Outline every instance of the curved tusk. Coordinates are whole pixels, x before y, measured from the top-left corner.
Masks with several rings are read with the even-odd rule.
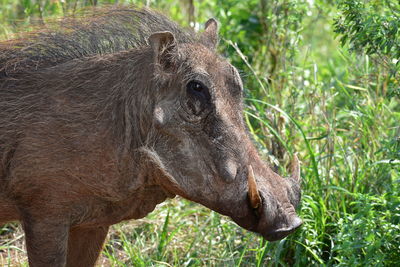
[[[251,207],[255,209],[259,208],[261,205],[261,198],[258,191],[257,186],[255,179],[253,170],[251,165],[249,165],[248,168],[248,185],[249,189],[248,194],[250,201]]]
[[[300,162],[297,156],[297,154],[296,152],[293,156],[293,158],[291,166],[291,174],[292,172],[291,178],[298,183],[300,183],[300,178],[301,180],[300,173]]]

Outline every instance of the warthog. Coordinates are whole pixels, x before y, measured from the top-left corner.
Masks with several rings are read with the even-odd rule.
[[[208,20],[201,34],[182,29],[159,13],[145,9],[117,7],[105,10],[97,10],[82,17],[66,19],[55,25],[0,44],[0,222],[21,221],[25,234],[30,266],[94,266],[110,225],[126,220],[142,218],[166,199],[179,195],[230,217],[239,225],[251,231],[259,233],[268,240],[282,239],[302,224],[294,211],[300,200],[299,164],[295,156],[292,177],[284,178],[273,172],[260,158],[250,138],[242,117],[242,84],[238,71],[215,51],[218,41],[218,25],[214,19]]]

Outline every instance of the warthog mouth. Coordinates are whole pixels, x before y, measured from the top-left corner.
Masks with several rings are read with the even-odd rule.
[[[284,238],[290,234],[294,232],[300,227],[303,223],[301,219],[297,217],[296,216],[290,227],[280,228],[274,231],[263,234],[263,236],[266,240],[271,241],[276,241],[280,240]]]

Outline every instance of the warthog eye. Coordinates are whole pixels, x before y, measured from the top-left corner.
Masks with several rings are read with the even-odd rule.
[[[187,85],[187,93],[197,98],[201,101],[209,101],[211,98],[208,88],[202,83],[198,81],[190,81]]]

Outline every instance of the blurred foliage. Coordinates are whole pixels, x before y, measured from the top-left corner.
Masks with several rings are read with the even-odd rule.
[[[389,82],[391,89],[391,94],[399,98],[400,94],[399,84],[400,82],[400,23],[400,2],[396,0],[375,1],[365,0],[342,0],[338,2],[341,14],[335,21],[335,32],[341,35],[340,40],[342,45],[349,44],[351,49],[371,55],[375,56],[374,58],[379,60],[381,65],[384,65],[389,72],[390,77]]]
[[[267,242],[253,234],[242,230],[228,219],[193,203],[174,200],[162,205],[144,219],[114,226],[100,264],[116,266],[291,266],[396,266],[400,261],[400,114],[398,61],[399,57],[399,1],[295,0],[204,0],[200,1],[182,0],[149,0],[145,1],[101,0],[0,0],[0,35],[3,39],[12,38],[14,32],[30,30],[32,26],[50,23],[56,17],[74,15],[91,6],[109,4],[134,4],[159,9],[184,26],[200,30],[207,18],[214,17],[220,22],[220,52],[239,69],[245,84],[245,119],[262,155],[279,172],[284,173],[291,154],[297,150],[303,163],[303,197],[299,212],[304,221],[302,228],[289,237],[279,242]],[[0,230],[0,234],[7,237],[0,242],[0,263],[25,262],[19,247],[23,245],[14,240],[22,240],[12,224]],[[3,253],[6,261],[1,261]]]
[[[374,54],[386,55],[394,60],[400,59],[400,2],[393,0],[380,1],[350,0],[345,0],[340,2],[339,6],[342,14],[336,21],[334,31],[342,35],[340,40],[342,44],[350,43],[354,49],[363,50],[369,55]]]

